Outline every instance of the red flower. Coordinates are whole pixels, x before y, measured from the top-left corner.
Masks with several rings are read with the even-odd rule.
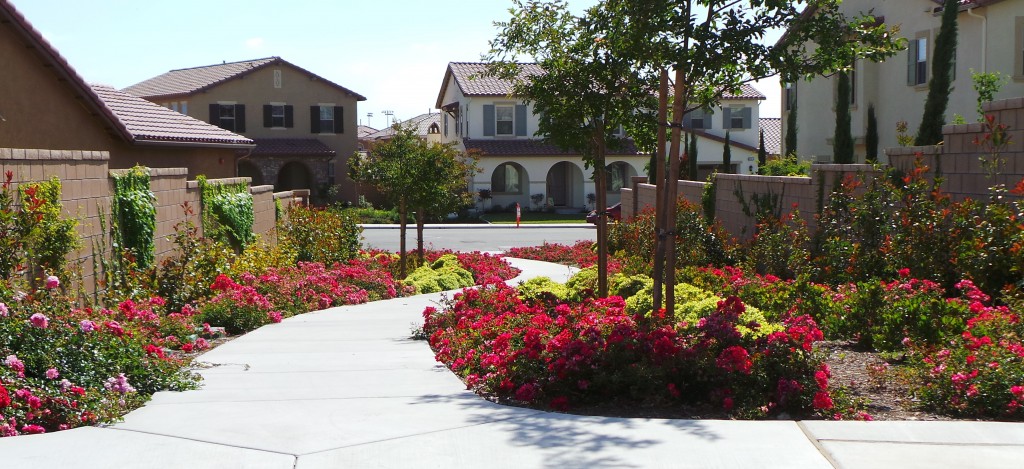
[[[515,399],[524,402],[532,402],[537,396],[538,390],[536,384],[528,383],[521,386],[516,390],[515,395]]]
[[[813,401],[813,408],[820,410],[828,410],[833,408],[834,404],[832,399],[827,391],[818,391],[815,395]]]
[[[740,372],[746,374],[750,374],[752,369],[752,362],[749,357],[749,352],[741,346],[730,346],[720,353],[716,360],[716,365],[724,370],[731,372]]]

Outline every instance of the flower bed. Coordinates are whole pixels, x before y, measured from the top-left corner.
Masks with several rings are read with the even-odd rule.
[[[543,302],[523,302],[517,290],[499,283],[460,292],[446,309],[426,308],[424,328],[438,359],[463,378],[470,389],[518,402],[561,410],[608,401],[627,401],[641,406],[671,403],[711,403],[736,416],[765,417],[785,412],[795,415],[832,414],[836,408],[828,389],[829,371],[811,352],[811,343],[822,335],[809,316],[790,317],[782,323],[778,332],[758,337],[738,332],[744,305],[735,297],[723,301],[708,316],[693,324],[627,314],[621,297],[549,305]],[[748,329],[758,327],[752,324],[742,324]]]

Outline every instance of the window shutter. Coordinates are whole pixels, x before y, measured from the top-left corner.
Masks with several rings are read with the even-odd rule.
[[[285,128],[294,128],[294,109],[292,105],[285,105]]]
[[[209,104],[209,111],[210,115],[209,122],[211,125],[218,126],[220,125],[219,113],[220,113],[220,104]]]
[[[483,136],[495,136],[495,105],[483,105]]]
[[[742,112],[743,118],[743,129],[752,129],[752,108],[749,107],[745,107]]]
[[[515,126],[515,136],[527,136],[527,105],[516,105],[514,110]]]
[[[321,133],[320,122],[320,106],[310,106],[310,126],[312,134],[317,134]]]
[[[693,127],[692,128],[693,113],[699,111],[691,111],[691,112],[684,114],[682,123],[683,127],[688,129],[692,129]]]
[[[335,134],[340,134],[344,133],[344,108],[341,106],[334,106],[334,126],[333,130]]]
[[[273,111],[273,106],[269,105],[263,105],[263,124],[264,128],[269,128],[273,127],[273,121],[272,117]]]
[[[731,108],[727,107],[723,107],[723,129],[731,129]]]
[[[448,119],[448,114],[444,112],[443,119],[443,132],[444,136],[448,137],[448,128],[449,124]]]
[[[237,104],[235,106],[235,127],[234,131],[238,133],[242,133],[246,132],[245,109],[245,105]]]
[[[908,41],[907,57],[908,59],[907,78],[907,84],[912,86],[917,84],[916,69],[917,71],[917,48],[918,44],[916,40]]]

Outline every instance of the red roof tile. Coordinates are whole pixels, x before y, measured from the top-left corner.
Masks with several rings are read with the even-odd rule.
[[[347,94],[353,96],[360,101],[365,101],[366,97],[321,77],[278,57],[269,57],[260,59],[173,70],[163,74],[128,87],[123,90],[133,95],[150,99],[175,96],[190,95],[209,89],[229,80],[241,77],[268,66],[282,64],[289,66],[309,75],[311,79],[318,80]]]
[[[781,118],[760,118],[760,129],[764,134],[765,147],[768,154],[776,155],[781,154],[782,138],[782,123]]]
[[[539,156],[574,155],[574,153],[561,150],[555,145],[542,140],[530,139],[467,139],[463,141],[467,150],[479,150],[483,156]],[[638,155],[639,153],[632,140],[625,139],[621,149],[608,149],[608,155]]]
[[[142,99],[103,85],[91,85],[92,89],[119,121],[132,135],[134,142],[175,142],[251,146],[254,142],[247,138]]]
[[[404,126],[412,126],[415,130],[417,136],[426,137],[429,132],[429,127],[433,124],[441,125],[441,113],[429,113],[427,114],[422,114],[399,123]],[[391,138],[395,133],[394,127],[389,127],[375,132],[360,138],[373,140]]]
[[[317,139],[283,138],[254,138],[257,147],[253,150],[252,155],[277,156],[335,156],[336,152],[325,144]]]

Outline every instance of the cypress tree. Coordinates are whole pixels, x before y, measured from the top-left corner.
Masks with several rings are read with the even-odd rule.
[[[689,171],[689,160],[691,157],[689,154],[690,140],[693,138],[690,133],[685,133],[682,148],[683,152],[682,159],[679,166],[678,176],[679,180],[687,180]]]
[[[796,155],[797,151],[797,104],[794,102],[787,118],[787,126],[785,140],[785,149],[784,156]]]
[[[761,128],[759,137],[760,139],[757,158],[758,162],[759,168],[765,165],[767,160],[767,156],[764,139],[764,132]]]
[[[943,6],[942,22],[939,33],[936,38],[932,66],[932,76],[929,82],[929,91],[926,99],[924,112],[915,142],[915,146],[935,145],[943,141],[942,127],[945,123],[944,115],[947,109],[951,85],[951,75],[952,63],[957,44],[957,20],[959,5],[959,0],[945,0]]]
[[[850,83],[849,76],[845,71],[839,73],[839,78],[836,108],[836,124],[833,141],[833,162],[837,164],[849,164],[853,163],[853,143],[851,129],[850,104]]]
[[[657,167],[656,152],[651,154],[649,161],[647,169],[648,181],[649,184],[656,184],[657,172]]]
[[[866,163],[878,163],[878,147],[879,139],[878,134],[877,121],[873,104],[869,104],[867,117],[866,142]]]
[[[697,158],[698,138],[696,134],[690,139],[690,148],[689,153],[690,157],[689,164],[689,179],[693,181],[698,181],[698,162]]]
[[[728,130],[725,137],[725,140],[723,154],[723,165],[722,172],[727,174],[732,173],[731,164],[731,151],[730,134]]]

